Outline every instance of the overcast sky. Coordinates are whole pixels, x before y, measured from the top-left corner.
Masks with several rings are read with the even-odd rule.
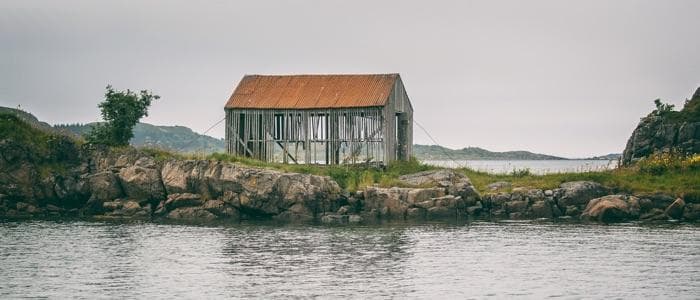
[[[521,149],[569,157],[580,157],[621,151],[639,119],[653,109],[653,99],[660,98],[680,106],[700,84],[700,1],[354,1],[54,1],[0,0],[0,106],[21,107],[50,124],[99,121],[98,105],[108,83],[119,89],[149,89],[163,97],[154,103],[145,122],[162,125],[185,125],[200,133],[224,116],[223,106],[243,74],[346,73],[400,73],[415,110],[415,119],[427,128],[440,144],[454,148],[476,146],[498,151]],[[417,127],[414,138],[416,143],[432,143]],[[212,136],[223,137],[222,125],[209,132]]]

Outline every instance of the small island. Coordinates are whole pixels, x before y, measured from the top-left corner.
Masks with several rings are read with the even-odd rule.
[[[654,221],[677,220],[691,222],[700,220],[700,141],[697,134],[700,130],[700,88],[679,112],[657,101],[657,109],[643,119],[630,138],[619,168],[605,171],[537,175],[522,171],[509,174],[492,174],[464,168],[440,168],[424,164],[415,159],[393,161],[383,166],[373,164],[335,165],[325,166],[268,162],[230,154],[190,154],[124,145],[108,145],[86,141],[82,135],[67,131],[69,126],[51,126],[22,111],[7,109],[0,110],[0,169],[0,217],[5,218],[36,218],[73,217],[93,219],[171,221],[182,222],[240,222],[248,220],[265,220],[338,224],[368,224],[386,222],[457,222],[473,220],[522,220],[526,219],[613,222],[633,220]],[[505,152],[500,158],[515,159],[535,155],[521,152]],[[468,153],[483,153],[484,149],[466,148],[455,152]],[[438,146],[415,148],[417,154]],[[128,95],[109,89],[106,98],[111,94]],[[545,159],[559,158],[538,156]]]

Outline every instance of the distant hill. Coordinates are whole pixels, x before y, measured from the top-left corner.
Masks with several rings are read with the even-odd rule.
[[[203,152],[208,153],[224,151],[224,140],[197,133],[186,127],[182,126],[158,126],[145,123],[138,123],[134,129],[134,137],[130,140],[130,144],[139,147],[153,147],[182,152]],[[91,130],[93,123],[87,124],[71,124],[55,125],[54,128],[71,132],[82,136]]]
[[[421,160],[448,160],[452,159],[459,160],[564,160],[565,158],[554,156],[534,153],[526,151],[517,151],[495,152],[476,147],[468,147],[456,150],[434,145],[414,145],[413,150],[414,156]]]
[[[621,158],[623,154],[619,153],[612,153],[610,154],[604,155],[591,157],[585,159],[592,160],[617,160]]]
[[[53,131],[52,126],[45,122],[40,121],[32,114],[27,112],[20,109],[9,108],[0,106],[0,113],[11,114],[15,115],[23,121],[38,129],[46,131]]]

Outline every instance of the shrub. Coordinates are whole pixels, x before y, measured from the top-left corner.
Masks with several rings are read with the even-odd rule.
[[[127,89],[126,91],[117,91],[109,85],[106,87],[105,100],[98,105],[105,123],[96,124],[87,135],[86,139],[91,144],[96,144],[112,146],[125,146],[129,144],[129,140],[133,137],[133,128],[141,118],[148,115],[148,109],[152,101],[161,98],[157,95],[154,95],[145,90],[140,91],[138,94]]]

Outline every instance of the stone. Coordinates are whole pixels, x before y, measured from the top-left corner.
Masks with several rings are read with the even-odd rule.
[[[166,198],[165,189],[160,178],[160,173],[158,170],[134,165],[120,169],[118,177],[125,194],[128,198],[138,200],[154,200],[159,201]]]
[[[181,207],[173,210],[168,213],[167,216],[168,219],[178,220],[197,221],[212,221],[217,219],[216,215],[200,207]]]
[[[416,187],[437,187],[444,188],[448,195],[459,196],[468,201],[476,200],[480,200],[481,197],[467,176],[452,169],[437,169],[400,176],[399,179],[405,185]]]
[[[495,191],[511,189],[512,185],[510,182],[503,181],[499,181],[487,185],[487,188],[491,191]]]
[[[680,198],[678,198],[665,209],[665,214],[671,218],[674,219],[678,220],[682,218],[684,211],[685,206],[686,204],[684,200]]]
[[[47,204],[46,206],[46,210],[50,212],[59,212],[63,210],[63,209],[57,206],[51,204]]]
[[[559,207],[575,206],[580,207],[584,206],[592,199],[602,197],[607,193],[607,189],[598,183],[590,181],[576,181],[574,182],[566,182],[561,184],[562,194],[558,201]]]
[[[551,190],[545,190],[544,193],[544,195],[548,197],[552,197],[554,194],[555,193]]]
[[[412,207],[407,210],[406,215],[406,219],[409,220],[425,220],[426,218],[426,210],[425,208],[417,207]]]
[[[345,215],[331,214],[326,214],[321,217],[321,222],[325,224],[347,224],[349,221],[349,216]]]
[[[525,215],[523,213],[519,212],[513,212],[508,215],[510,220],[521,220],[525,219]]]
[[[640,211],[638,198],[626,195],[610,195],[598,198],[597,198],[590,201],[581,215],[581,219],[592,220],[606,223],[623,221],[640,217],[639,216],[639,211]]]
[[[467,207],[466,211],[468,215],[473,216],[479,215],[482,212],[483,208],[481,205],[477,205],[473,206]]]
[[[700,220],[700,204],[688,203],[685,206],[683,215],[683,219],[687,220],[688,221],[696,221]]]
[[[564,215],[567,216],[574,217],[572,216],[577,216],[581,213],[580,209],[576,206],[570,205],[565,208]]]
[[[668,217],[664,212],[663,210],[657,208],[653,208],[648,211],[648,212],[641,215],[640,216],[640,220],[647,221],[655,221],[664,220],[668,219]]]
[[[180,193],[176,194],[170,194],[164,204],[167,209],[170,210],[181,207],[194,206],[198,206],[204,204],[204,200],[201,199],[201,195],[197,194],[187,193]]]
[[[121,208],[122,207],[122,203],[118,201],[108,201],[102,203],[102,206],[105,211],[113,211]]]
[[[547,201],[546,201],[541,200],[536,202],[531,205],[529,215],[533,218],[552,218],[553,216],[553,212],[552,203]]]
[[[407,203],[410,204],[421,202],[434,198],[445,196],[445,192],[444,188],[418,188],[414,189],[410,189],[407,194]]]
[[[345,206],[342,206],[338,209],[337,214],[342,215],[346,215],[351,211],[351,207],[347,205],[343,205]]]
[[[438,206],[427,209],[426,215],[428,220],[441,220],[452,219],[456,218],[456,214],[454,210],[447,207],[441,206]]]
[[[522,213],[526,211],[528,202],[524,200],[514,200],[516,201],[512,201],[506,202],[504,206],[507,212],[509,213],[513,212],[517,212]]]
[[[353,223],[359,223],[363,222],[363,220],[362,216],[355,214],[353,214],[348,216],[348,222],[352,224]]]

